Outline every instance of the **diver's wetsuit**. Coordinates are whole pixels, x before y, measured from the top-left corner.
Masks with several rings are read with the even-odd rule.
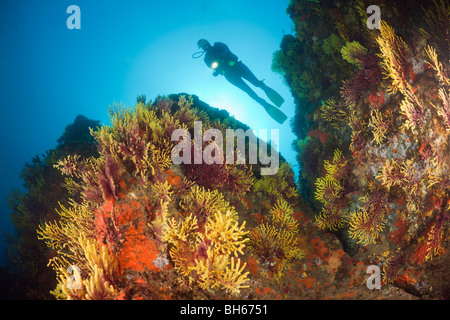
[[[214,70],[213,76],[216,76],[220,74],[224,75],[228,81],[248,94],[253,99],[259,103],[265,102],[264,99],[260,98],[247,84],[243,79],[248,81],[256,87],[265,88],[266,86],[263,82],[257,79],[256,77],[245,64],[238,60],[238,57],[229,50],[228,46],[221,42],[217,42],[206,51],[204,60],[209,68],[214,68],[214,62],[217,66]]]

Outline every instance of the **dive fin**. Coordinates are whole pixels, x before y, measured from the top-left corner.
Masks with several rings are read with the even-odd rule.
[[[262,105],[266,111],[271,117],[273,119],[280,124],[283,124],[287,118],[287,117],[282,111],[266,102],[264,103],[262,103]]]
[[[285,100],[281,97],[281,95],[271,88],[267,86],[263,89],[267,96],[277,107],[281,107]]]

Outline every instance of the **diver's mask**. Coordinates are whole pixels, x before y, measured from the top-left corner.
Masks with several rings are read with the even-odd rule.
[[[209,46],[210,48],[211,46],[208,41],[204,39],[200,39],[197,43],[198,47],[203,50],[198,52],[197,52],[192,55],[192,58],[196,58],[195,59],[199,58],[204,55]]]

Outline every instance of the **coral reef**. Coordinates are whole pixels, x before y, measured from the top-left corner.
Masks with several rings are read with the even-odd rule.
[[[381,285],[391,285],[405,290],[418,297],[448,298],[447,289],[434,290],[427,280],[435,277],[430,271],[430,261],[443,266],[446,262],[448,227],[447,217],[450,192],[448,185],[449,134],[448,130],[449,92],[448,29],[450,18],[448,1],[424,1],[420,10],[408,3],[371,3],[361,0],[338,6],[330,3],[318,5],[308,1],[292,1],[288,9],[296,26],[295,37],[289,36],[289,50],[281,43],[280,50],[274,57],[275,69],[284,76],[296,101],[296,117],[291,125],[298,138],[296,150],[301,168],[300,175],[301,195],[314,211],[317,227],[335,233],[351,257],[367,264],[377,264],[383,267],[384,277]],[[309,90],[309,101],[305,103],[306,94],[295,90],[302,80],[296,77],[298,70],[289,68],[294,61],[309,61],[309,66],[302,66],[306,72],[317,66],[325,67],[324,58],[330,58],[332,50],[338,50],[344,65],[331,59],[330,71],[320,73],[308,79],[321,94],[316,100],[311,97],[317,91]],[[363,28],[367,20],[366,7],[377,4],[383,12],[378,29]],[[297,46],[303,46],[296,54],[282,55]],[[309,139],[319,131],[328,139]],[[334,90],[328,86],[329,82],[340,84],[340,90]],[[328,31],[328,36],[313,27],[317,24]],[[339,167],[345,173],[336,177]],[[315,50],[317,57],[311,55],[309,49]],[[318,15],[304,16],[313,11]],[[330,18],[324,23],[321,16]],[[315,194],[304,190],[313,189]]]
[[[30,162],[26,163],[20,174],[24,182],[25,191],[13,190],[9,195],[8,200],[11,211],[11,220],[16,229],[16,236],[8,236],[8,262],[6,269],[15,282],[8,290],[15,293],[14,297],[20,299],[51,299],[50,291],[56,284],[56,277],[52,269],[47,267],[48,259],[53,256],[53,251],[46,247],[43,241],[37,240],[36,229],[39,224],[51,221],[57,217],[55,208],[59,208],[59,203],[66,206],[71,195],[61,185],[66,183],[64,178],[54,166],[60,158],[66,158],[70,161],[65,163],[65,170],[69,172],[76,170],[75,165],[82,159],[97,155],[94,140],[90,134],[90,128],[96,129],[98,122],[79,115],[74,122],[66,127],[55,148],[47,151],[40,156],[34,157]]]
[[[268,236],[278,240],[280,247],[273,252],[280,263],[276,266],[278,278],[292,263],[293,259],[299,259],[303,256],[297,238],[299,225],[293,214],[293,210],[284,198],[295,204],[297,198],[293,172],[288,164],[283,161],[277,175],[260,177],[257,170],[245,164],[228,165],[200,163],[175,165],[171,162],[170,153],[176,143],[168,138],[178,128],[194,129],[195,121],[201,120],[206,127],[224,130],[228,128],[244,130],[245,126],[231,120],[189,96],[179,95],[176,101],[159,96],[154,102],[146,102],[145,97],[138,97],[136,106],[132,108],[116,105],[109,108],[111,124],[90,132],[95,139],[98,153],[90,158],[72,154],[54,161],[53,168],[59,170],[65,179],[62,184],[71,198],[57,210],[58,216],[55,220],[40,221],[36,236],[54,251],[48,264],[55,271],[57,283],[51,293],[56,299],[110,299],[237,298],[247,297],[254,289],[255,278],[248,269],[248,260],[264,264],[269,259],[263,252],[252,259],[248,244],[258,247],[246,224],[258,225],[258,218],[247,210],[260,200],[247,197],[250,193],[260,193],[274,202],[267,228],[271,230]]]

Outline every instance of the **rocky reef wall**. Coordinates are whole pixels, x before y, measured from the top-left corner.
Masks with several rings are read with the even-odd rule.
[[[286,35],[274,57],[273,70],[284,75],[296,100],[296,116],[291,125],[298,138],[295,144],[300,165],[300,193],[315,212],[316,226],[337,235],[346,250],[352,257],[382,268],[382,284],[393,284],[421,297],[429,296],[448,298],[446,284],[436,285],[445,272],[449,209],[449,131],[449,30],[450,8],[448,1],[406,2],[360,1],[292,1],[288,9],[295,25],[295,35]],[[368,28],[373,21],[372,11],[367,8],[375,5],[379,10],[381,20],[375,28]],[[436,275],[429,270],[440,270]]]

